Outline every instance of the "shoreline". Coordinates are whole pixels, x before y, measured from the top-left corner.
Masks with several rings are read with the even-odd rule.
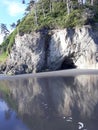
[[[70,76],[85,75],[98,75],[98,69],[69,69],[67,70],[63,70],[55,71],[47,72],[33,73],[27,74],[13,75],[9,75],[1,74],[0,76],[0,80],[8,80],[17,79],[22,78],[20,79],[25,78],[39,78],[52,77],[56,77],[60,76],[63,77],[64,76],[65,77]]]

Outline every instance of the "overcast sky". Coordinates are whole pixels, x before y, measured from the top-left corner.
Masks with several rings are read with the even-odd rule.
[[[22,4],[22,0],[0,0],[0,23],[4,23],[5,24],[9,27],[9,25],[13,23],[14,22],[15,22],[19,19],[21,19],[24,15],[23,16],[26,6],[28,5],[26,5],[29,1],[30,0],[26,0],[26,4]]]

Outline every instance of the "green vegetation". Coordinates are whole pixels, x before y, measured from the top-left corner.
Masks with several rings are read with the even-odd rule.
[[[10,52],[12,47],[15,42],[15,37],[17,33],[17,29],[15,29],[7,38],[2,44],[1,46],[0,44],[0,53],[1,51],[0,58],[0,63],[3,62],[5,62]]]
[[[7,57],[8,56],[5,52],[1,54],[0,57],[0,63],[3,62],[5,62],[7,58]]]
[[[2,82],[0,84],[0,92],[3,92],[6,96],[9,92],[10,94],[10,91],[8,87],[4,86]]]
[[[91,24],[95,22],[98,22],[98,4],[96,0],[95,3],[92,4],[90,0],[86,1],[86,3],[81,5],[78,2],[78,0],[77,1],[73,0],[69,0],[71,3],[69,9],[70,14],[69,12],[68,14],[68,9],[67,5],[68,5],[66,0],[50,1],[52,0],[39,0],[38,3],[34,3],[34,2],[35,1],[31,0],[26,10],[29,11],[29,12],[26,17],[23,18],[22,22],[18,25],[20,35],[23,35],[25,33],[29,33],[33,31],[36,31],[44,29],[53,29],[64,28],[68,28],[77,26],[81,26],[87,24]]]
[[[12,96],[10,89],[7,87],[6,81],[4,82],[5,81],[1,82],[0,83],[0,94],[2,94],[2,98],[7,102],[9,106],[15,110],[17,110],[17,106],[15,100],[14,102],[14,98],[13,100],[11,96]]]
[[[57,3],[53,3],[53,10],[51,13],[48,9],[48,12],[45,13],[45,18],[42,11],[40,8],[40,6],[38,3],[38,7],[37,12],[38,10],[37,19],[37,26],[35,22],[34,10],[33,10],[23,19],[18,28],[19,28],[19,30],[20,34],[29,33],[36,30],[45,29],[43,28],[52,29],[62,28],[69,27],[80,26],[84,24],[86,24],[84,23],[86,22],[81,19],[82,15],[82,9],[77,9],[73,10],[68,16],[65,6],[66,8],[66,3],[60,2],[55,2]]]
[[[0,47],[0,52],[2,53],[0,56],[0,61],[2,62],[4,57],[4,61],[6,58],[6,57],[10,52],[13,45],[15,41],[15,37],[18,32],[21,37],[25,33],[30,33],[34,31],[38,31],[46,29],[55,29],[70,28],[77,26],[81,26],[87,24],[93,24],[97,22],[98,22],[98,2],[95,0],[95,3],[91,3],[91,1],[89,0],[87,0],[85,4],[81,3],[83,4],[78,3],[78,0],[77,1],[73,0],[69,0],[71,2],[69,3],[68,4],[68,0],[61,0],[56,1],[46,0],[39,0],[38,3],[36,3],[32,0],[31,0],[26,10],[26,15],[17,26],[16,28],[7,38],[2,44]]]
[[[12,46],[13,46],[13,45],[15,41],[15,37],[17,33],[17,29],[15,29],[7,38],[2,44],[0,48],[2,48],[2,53],[6,52],[4,53],[9,54]]]

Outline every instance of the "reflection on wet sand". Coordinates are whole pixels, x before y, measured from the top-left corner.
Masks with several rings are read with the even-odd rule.
[[[85,122],[87,128],[83,128],[85,129],[92,130],[97,130],[98,126],[96,122],[97,121],[98,123],[98,76],[96,75],[79,75],[81,76],[73,77],[55,77],[37,78],[19,79],[11,81],[0,81],[1,86],[7,86],[10,90],[10,97],[8,98],[12,98],[17,107],[16,111],[23,120],[28,124],[29,124],[30,128],[36,130],[47,130],[58,130],[62,129],[67,130],[69,127],[71,130],[80,129],[85,126],[79,121]],[[69,122],[73,122],[74,124],[67,125],[65,121]],[[73,125],[77,122],[77,126]]]

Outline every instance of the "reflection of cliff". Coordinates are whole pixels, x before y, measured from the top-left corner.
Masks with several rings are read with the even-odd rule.
[[[77,106],[81,113],[81,115],[85,117],[85,116],[88,117],[93,116],[93,114],[98,117],[98,110],[96,112],[96,108],[98,109],[98,76],[92,76],[94,75],[90,76],[90,75],[88,76],[83,76],[85,77],[81,76],[78,76],[75,81],[75,82],[77,89],[77,93],[76,91],[77,95],[77,99],[76,98],[77,102],[76,100],[77,104]],[[75,98],[76,96],[75,96],[76,94],[74,93]]]
[[[90,75],[86,75],[88,76],[78,76],[74,78],[75,77],[68,77],[54,78],[48,79],[49,85],[50,88],[52,101],[55,108],[55,110],[59,115],[72,116],[76,117],[80,116],[85,118],[89,117],[88,118],[95,114],[95,116],[98,116],[97,111],[96,110],[98,101],[98,90],[97,86],[98,82],[98,76]],[[95,113],[94,113],[95,111],[97,112]]]
[[[47,117],[52,116],[72,116],[76,117],[80,115],[82,118],[85,117],[90,117],[95,111],[97,115],[95,116],[98,116],[96,109],[98,101],[98,90],[97,86],[98,82],[98,76],[94,75],[89,75],[87,76],[67,77],[59,77],[47,78],[43,78],[35,79],[37,78],[31,79],[25,79],[23,80],[21,79],[13,81],[6,82],[6,83],[10,89],[12,94],[12,96],[17,103],[18,105],[18,112],[22,115],[27,114],[31,116],[35,115],[38,116],[43,116]]]
[[[98,119],[98,85],[98,76],[96,75],[89,75],[85,76],[81,75],[83,76],[71,77],[58,77],[34,78],[20,79],[9,81],[0,81],[0,86],[3,86],[3,88],[7,88],[6,87],[10,89],[10,95],[8,95],[8,98],[10,98],[10,101],[15,101],[13,102],[14,106],[16,103],[17,107],[17,111],[19,116],[29,125],[31,129],[39,130],[60,130],[64,125],[64,130],[65,130],[65,127],[72,130],[71,127],[72,124],[68,124],[64,121],[65,117],[72,117],[73,123],[74,123],[74,120],[80,121],[81,120],[87,120],[89,125],[91,125],[92,121],[94,121]],[[96,128],[93,130],[96,130],[97,126]],[[62,118],[57,118],[60,117]],[[46,127],[48,126],[49,128]]]

